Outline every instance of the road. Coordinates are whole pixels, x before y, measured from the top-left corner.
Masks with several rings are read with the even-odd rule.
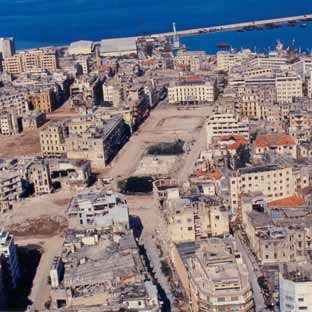
[[[257,280],[257,275],[255,271],[254,267],[250,258],[248,255],[248,252],[245,245],[244,244],[241,240],[240,236],[236,233],[235,233],[234,237],[235,235],[238,250],[240,251],[243,257],[243,259],[247,267],[248,273],[249,271],[249,276],[253,291],[253,295],[255,303],[256,308],[255,311],[257,312],[264,311],[266,306],[265,304],[263,295],[260,287]]]

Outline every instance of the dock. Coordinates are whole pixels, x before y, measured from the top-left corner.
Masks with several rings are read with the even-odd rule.
[[[264,29],[271,29],[276,28],[284,24],[293,25],[297,22],[301,22],[301,23],[305,22],[312,21],[312,14],[305,14],[307,15],[302,15],[287,17],[269,19],[261,20],[257,20],[246,22],[237,23],[225,25],[213,26],[198,28],[183,30],[176,31],[174,23],[174,31],[169,32],[153,34],[148,37],[160,38],[179,37],[204,34],[211,33],[240,30],[256,30],[264,27]]]

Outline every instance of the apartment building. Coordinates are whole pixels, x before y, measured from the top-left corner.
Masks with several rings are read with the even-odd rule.
[[[310,224],[311,220],[311,214],[307,211],[305,201],[300,198],[293,196],[284,200],[280,200],[268,205],[264,203],[260,209],[254,206],[248,208],[244,207],[244,215],[243,222],[251,247],[261,265],[275,265],[280,263],[297,262],[304,261],[311,250],[312,245]]]
[[[122,231],[118,232],[87,229],[89,230],[71,230],[67,231],[62,251],[58,258],[53,262],[50,273],[53,273],[53,283],[50,294],[51,296],[51,308],[54,310],[64,310],[92,312],[99,311],[123,311],[160,312],[161,308],[159,300],[159,295],[156,286],[146,278],[148,275],[144,266],[135,240],[131,231]],[[60,265],[57,264],[61,262],[64,264],[62,270],[63,275],[58,273]]]
[[[165,203],[164,208],[169,232],[171,236],[171,240],[176,243],[188,241],[193,241],[207,238],[213,236],[220,236],[229,233],[229,222],[228,213],[218,198],[214,196],[189,196],[191,197],[179,198],[181,197],[168,199]]]
[[[5,112],[14,112],[18,115],[22,115],[29,111],[30,105],[30,103],[29,98],[27,93],[19,92],[13,91],[15,92],[4,93],[0,94],[0,113]]]
[[[182,243],[173,248],[172,253],[173,262],[177,273],[192,305],[192,311],[196,312],[203,311],[213,311],[218,312],[232,310],[245,312],[254,310],[253,296],[247,269],[241,255],[236,248],[234,238],[223,239],[219,238],[210,238],[200,242],[186,243]]]
[[[66,149],[65,140],[68,135],[68,125],[67,127],[68,120],[63,121],[53,122],[45,126],[40,129],[40,139],[41,153],[43,157],[60,157],[66,155]]]
[[[266,153],[271,153],[280,156],[290,156],[295,159],[297,156],[297,145],[293,137],[287,134],[272,134],[270,135],[258,135],[255,140],[253,148],[255,156],[262,156]]]
[[[258,68],[269,68],[274,70],[278,70],[282,69],[287,68],[288,64],[288,60],[287,57],[278,56],[278,55],[274,53],[270,53],[270,54],[266,56],[262,56],[260,55],[253,59],[249,61],[248,65],[251,67]]]
[[[83,227],[106,229],[114,229],[114,231],[129,229],[129,220],[128,207],[126,201],[121,194],[108,192],[104,193],[85,193],[77,195],[72,201],[69,208],[68,213],[70,217],[78,217],[79,222]]]
[[[0,38],[0,54],[2,53],[3,58],[5,58],[10,57],[14,55],[16,51],[15,48],[15,41],[13,37],[9,37],[5,38],[1,37],[3,38]]]
[[[21,130],[21,120],[19,119],[15,113],[5,113],[0,115],[0,135],[5,135],[7,136],[14,135],[18,134]]]
[[[113,105],[113,107],[121,107],[125,100],[123,87],[122,87],[121,83],[115,82],[109,82],[103,84],[103,98],[104,102],[108,103]]]
[[[40,69],[44,69],[49,71],[51,74],[57,70],[57,60],[56,56],[55,51],[52,51],[40,49],[35,49],[37,50],[32,50],[22,51],[10,57],[5,58],[3,61],[3,67],[5,72],[9,74],[20,74],[24,72],[29,72]]]
[[[12,170],[8,170],[3,172],[0,171],[0,205],[1,211],[5,211],[10,208],[11,208],[12,204],[20,198],[23,193],[22,180],[21,176],[19,173]]]
[[[49,89],[45,90],[42,90],[38,92],[33,93],[30,98],[33,109],[34,109],[40,112],[49,113],[53,112],[56,108],[56,98],[55,93],[53,89]]]
[[[263,87],[255,86],[246,86],[242,92],[240,101],[241,107],[241,111],[242,115],[259,119],[265,119],[269,114],[268,110],[272,107],[276,100],[276,91],[274,87],[268,86],[261,86]]]
[[[312,268],[311,263],[307,263],[298,264],[296,263],[287,263],[280,266],[279,278],[280,308],[281,312],[303,311],[312,312],[312,278],[311,274]]]
[[[0,230],[0,259],[1,265],[3,272],[6,277],[4,281],[4,285],[9,288],[15,288],[18,286],[18,282],[20,278],[20,272],[18,260],[16,247],[14,243],[14,237],[10,233],[3,230]]]
[[[200,71],[202,67],[202,65],[204,61],[207,57],[206,53],[203,51],[179,51],[177,55],[174,59],[174,64],[175,68],[180,68],[181,66],[186,67],[189,71],[196,72]]]
[[[35,194],[45,194],[50,193],[53,191],[53,187],[49,168],[49,164],[43,160],[39,160],[32,163],[27,169],[27,173],[28,181],[33,184],[34,188]]]
[[[208,80],[204,80],[198,76],[194,76],[181,79],[170,84],[168,88],[168,93],[169,103],[174,104],[195,104],[212,103],[216,100],[217,96],[217,83],[215,79]]]
[[[254,166],[240,169],[233,173],[230,179],[230,192],[232,213],[235,215],[237,213],[240,206],[240,198],[241,194],[251,192],[262,192],[268,202],[294,195],[295,191],[295,183],[291,166],[269,165],[265,165],[261,166]]]
[[[254,57],[252,52],[248,49],[243,49],[242,51],[238,52],[232,51],[234,50],[226,51],[221,51],[217,52],[217,69],[219,70],[226,71],[226,72],[230,71],[232,67],[238,65],[242,64],[242,62],[249,60],[249,59]]]
[[[227,113],[223,114],[219,113],[213,115],[209,117],[206,124],[207,144],[211,144],[214,137],[219,137],[232,134],[242,135],[245,139],[249,141],[249,123],[248,118],[239,118],[239,116],[231,113]]]
[[[276,77],[276,85],[275,83],[276,88],[277,102],[280,103],[290,103],[294,101],[294,99],[298,98],[303,97],[303,82],[302,78],[298,75],[291,73],[286,72],[282,74],[278,74]]]

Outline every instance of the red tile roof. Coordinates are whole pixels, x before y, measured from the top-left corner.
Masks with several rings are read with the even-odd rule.
[[[292,197],[289,197],[273,201],[269,203],[268,202],[268,207],[271,208],[286,207],[290,207],[288,208],[294,207],[301,206],[306,204],[305,200],[299,197],[295,196],[290,196]]]
[[[236,150],[239,146],[248,144],[248,142],[243,136],[239,135],[225,135],[220,137],[220,141],[228,141],[232,140],[236,141],[232,144],[228,145],[229,150],[230,149],[234,149]]]
[[[294,139],[289,135],[285,134],[276,134],[272,135],[258,135],[256,138],[256,147],[266,147],[275,146],[290,145],[294,145],[295,143]]]

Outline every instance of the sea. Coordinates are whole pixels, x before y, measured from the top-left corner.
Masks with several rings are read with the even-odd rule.
[[[11,36],[15,38],[17,49],[25,49],[37,47],[54,45],[61,46],[77,40],[89,40],[96,41],[107,38],[135,36],[161,32],[172,31],[172,22],[175,22],[178,30],[247,21],[312,13],[312,0],[0,0],[0,37]],[[312,21],[306,28],[294,27],[285,27],[271,30],[242,32],[228,32],[182,38],[181,40],[189,50],[204,50],[210,53],[216,53],[216,43],[227,43],[234,49],[247,48],[257,51],[268,51],[274,49],[279,38],[286,46],[294,46],[306,52],[311,54],[312,42]]]

